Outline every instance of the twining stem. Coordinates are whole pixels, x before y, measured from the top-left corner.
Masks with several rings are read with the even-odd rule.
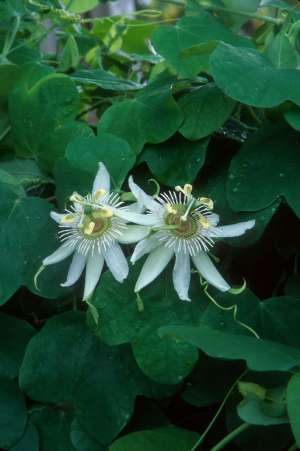
[[[244,16],[253,19],[260,20],[265,22],[269,22],[278,25],[284,24],[284,20],[279,18],[275,18],[270,16],[261,15],[258,13],[253,13],[245,11],[237,10],[230,8],[215,5],[211,5],[211,4],[204,1],[199,1],[199,5],[211,11],[221,12],[225,12],[231,14],[239,15],[240,16]]]
[[[240,380],[248,371],[246,368],[235,381],[227,393],[221,404],[213,418],[205,430],[201,435],[190,451],[196,451],[198,447],[204,440],[206,436],[214,424],[222,410],[231,394]]]
[[[243,423],[235,429],[226,436],[215,446],[210,450],[213,451],[218,451],[222,449],[229,443],[237,436],[242,432],[248,429],[251,425],[248,423]]]

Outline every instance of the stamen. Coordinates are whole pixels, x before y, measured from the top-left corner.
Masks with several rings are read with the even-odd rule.
[[[102,216],[105,218],[111,218],[113,215],[113,211],[110,207],[106,206],[101,209],[102,211]]]
[[[70,224],[74,222],[76,218],[75,215],[71,214],[67,214],[63,216],[61,220],[61,224]]]
[[[175,191],[180,192],[181,192],[186,196],[190,196],[192,192],[193,188],[191,184],[185,184],[183,188],[180,186],[179,185],[175,187]]]
[[[85,200],[84,197],[79,194],[80,193],[74,192],[70,197],[70,201],[73,202],[81,203]]]
[[[104,189],[101,188],[99,189],[95,192],[94,196],[93,196],[96,201],[100,199],[106,195],[107,193],[108,192]]]
[[[199,219],[199,221],[201,225],[204,229],[209,229],[211,225],[210,221],[203,215],[200,214]]]
[[[200,203],[205,205],[211,210],[213,210],[214,206],[214,203],[212,199],[205,197],[201,197],[198,199]]]
[[[171,205],[167,203],[166,205],[165,203],[165,207],[168,213],[171,214],[175,214],[173,215],[177,214],[177,210],[171,206]]]
[[[182,221],[186,221],[189,213],[195,201],[195,200],[193,197],[189,205],[188,206],[186,211],[183,216],[180,217],[180,218]]]
[[[91,235],[93,232],[96,224],[94,223],[96,222],[91,221],[84,229],[84,233],[87,235]]]

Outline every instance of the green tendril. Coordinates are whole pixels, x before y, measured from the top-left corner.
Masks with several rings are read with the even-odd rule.
[[[150,182],[154,183],[154,184],[156,187],[156,191],[153,196],[154,197],[155,197],[159,196],[160,192],[160,186],[159,184],[155,179],[151,178],[147,181]]]
[[[233,320],[242,327],[249,331],[250,332],[258,339],[260,339],[260,337],[255,330],[248,325],[241,321],[237,319],[238,309],[237,303],[228,307],[223,306],[218,303],[212,296],[208,291],[208,287],[209,285],[207,281],[202,280],[201,276],[200,278],[200,283],[203,288],[204,293],[215,306],[224,311],[232,311],[233,313]],[[231,289],[233,290],[237,290],[236,292],[230,294],[234,294],[236,295],[244,291],[246,287],[246,281],[244,280],[242,287],[235,289]],[[237,291],[239,290],[243,290],[241,291]]]
[[[41,291],[38,285],[38,279],[40,275],[44,270],[47,267],[43,265],[42,264],[36,273],[34,277],[34,286],[37,291]]]

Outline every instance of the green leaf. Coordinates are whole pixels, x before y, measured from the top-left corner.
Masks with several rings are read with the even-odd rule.
[[[14,159],[6,161],[1,162],[1,169],[6,171],[13,176],[16,182],[26,188],[29,187],[37,187],[43,184],[51,183],[52,179],[41,171],[37,164],[34,160],[26,159],[22,159],[14,158]]]
[[[19,74],[19,70],[18,65],[7,62],[8,63],[4,63],[0,64],[0,96],[7,96],[17,79]]]
[[[178,21],[175,26],[162,26],[157,28],[154,32],[152,38],[152,42],[157,52],[163,56],[171,67],[176,70],[178,74],[184,77],[195,77],[199,72],[207,70],[209,66],[209,56],[214,46],[209,45],[206,52],[188,57],[182,55],[182,51],[198,44],[211,43],[211,41],[223,41],[233,45],[242,46],[252,45],[250,40],[236,35],[227,28],[217,19],[207,12],[200,10],[197,16],[185,16]]]
[[[288,384],[287,389],[287,406],[288,414],[293,433],[296,441],[297,446],[300,446],[300,373],[298,372],[292,376]]]
[[[247,211],[238,213],[233,211],[224,193],[226,192],[227,166],[223,160],[223,165],[219,168],[215,165],[201,184],[201,191],[197,192],[198,196],[210,197],[214,202],[214,210],[220,217],[220,225],[226,225],[255,219],[255,227],[240,237],[236,237],[227,239],[225,241],[236,247],[249,245],[259,240],[270,221],[277,210],[281,200],[276,201],[269,206],[260,210],[248,212]]]
[[[177,135],[174,138],[159,145],[151,146],[150,145],[146,146],[138,161],[146,161],[147,165],[154,176],[160,182],[169,186],[183,185],[188,182],[191,183],[195,180],[199,171],[204,166],[206,155],[206,151],[208,143],[207,139],[195,142],[190,142]]]
[[[39,451],[39,437],[38,432],[36,428],[31,421],[28,421],[27,424],[24,434],[21,439],[14,447],[10,448],[10,451]]]
[[[60,60],[59,69],[62,71],[67,71],[71,69],[75,69],[79,64],[80,60],[80,55],[78,47],[76,40],[73,35],[69,35],[67,39],[61,55]]]
[[[203,138],[211,134],[223,125],[229,117],[234,109],[235,103],[233,100],[227,97],[216,87],[210,84],[208,84],[181,97],[178,103],[182,111],[184,119],[183,123],[179,130],[182,135],[188,139],[195,140]]]
[[[241,149],[233,159],[230,166],[227,187],[227,195],[230,206],[236,211],[255,211],[264,208],[283,196],[298,216],[300,216],[300,180],[299,176],[300,156],[298,145],[298,135],[292,130],[283,124],[277,124],[276,128],[268,124],[251,136]]]
[[[266,50],[266,55],[276,69],[295,69],[297,66],[298,58],[297,53],[294,47],[293,47],[285,33],[281,32],[276,35],[270,42]]]
[[[94,85],[106,90],[119,91],[128,91],[141,89],[142,85],[133,81],[129,80],[122,79],[109,72],[99,68],[100,69],[88,70],[81,69],[72,74],[72,79],[78,82],[89,85],[89,84]]]
[[[98,163],[103,162],[110,174],[112,182],[115,188],[119,189],[123,183],[125,178],[130,170],[134,165],[136,157],[134,153],[126,141],[108,133],[99,133],[98,137],[80,138],[71,142],[67,146],[65,158],[58,161],[54,169],[57,191],[55,193],[63,206],[68,197],[75,191],[83,195],[91,192],[93,181],[98,170]]]
[[[16,85],[9,98],[9,110],[12,126],[12,133],[14,138],[16,149],[21,155],[25,153],[33,154],[46,170],[52,169],[53,165],[57,159],[64,156],[66,145],[72,138],[91,135],[91,130],[86,124],[74,121],[79,110],[80,98],[74,82],[67,75],[54,73],[49,68],[35,64],[29,64],[24,66],[22,77]]]
[[[0,375],[12,378],[18,376],[19,371],[27,344],[36,331],[26,322],[20,319],[1,313],[0,316]]]
[[[73,412],[81,427],[89,436],[101,444],[106,444],[111,442],[129,420],[134,408],[134,402],[136,395],[149,393],[150,381],[144,377],[138,369],[128,349],[124,347],[120,348],[106,346],[88,329],[85,323],[85,314],[74,311],[49,319],[41,331],[31,341],[27,349],[20,372],[20,385],[25,393],[36,401],[63,404],[67,411]]]
[[[190,451],[193,446],[199,438],[199,434],[172,426],[165,427],[152,430],[139,431],[129,434],[122,437],[116,441],[109,447],[109,451],[164,451],[167,449],[172,449],[172,451]]]
[[[272,65],[270,61],[256,50],[249,48],[234,47],[221,42],[211,56],[210,61],[211,72],[218,87],[227,95],[232,98],[245,104],[263,108],[269,108],[274,107],[288,100],[300,105],[300,75],[298,70],[292,69],[278,69]]]
[[[210,356],[214,357],[237,360],[240,359],[246,360],[249,369],[256,371],[288,371],[300,363],[300,353],[299,349],[273,342],[268,340],[258,339],[251,336],[227,333],[212,328],[203,324],[198,327],[176,326],[161,327],[160,332],[161,336],[172,336],[174,339],[186,341],[192,345],[197,346]]]
[[[81,426],[76,418],[71,425],[71,431],[70,435],[72,444],[76,451],[105,451],[108,449],[99,443],[93,438],[87,434]]]
[[[99,132],[109,132],[126,140],[137,154],[141,151],[145,143],[158,143],[164,141],[173,135],[177,130],[182,120],[180,111],[170,92],[170,81],[159,80],[140,90],[135,99],[123,101],[115,104],[106,110],[102,116],[98,125]]]
[[[163,339],[157,334],[157,330],[163,325],[172,324],[187,324],[194,325],[199,323],[201,316],[207,305],[207,298],[199,291],[198,278],[192,281],[190,295],[194,302],[186,303],[179,300],[171,284],[171,275],[169,271],[165,272],[142,293],[144,308],[142,312],[138,311],[134,289],[134,285],[141,267],[140,263],[133,267],[126,281],[121,285],[116,282],[108,271],[102,277],[102,282],[96,290],[92,303],[99,311],[101,326],[97,332],[107,343],[113,345],[130,342],[132,343],[134,354],[141,369],[150,377],[159,382],[167,384],[176,384],[191,371],[197,359],[197,353],[194,347],[183,345],[172,339]]]
[[[70,414],[66,411],[64,411],[64,407],[55,409],[50,407],[44,407],[42,406],[32,410],[30,417],[32,421],[38,430],[40,441],[40,451],[74,451],[74,449],[70,442]]]
[[[284,113],[284,117],[288,124],[293,128],[298,131],[300,131],[300,108],[294,105],[286,111]]]
[[[24,398],[19,389],[17,383],[9,379],[1,377],[0,380],[0,407],[1,405],[0,414],[0,448],[9,448],[15,445],[21,438],[24,432],[27,420],[27,412]]]
[[[99,0],[62,0],[62,4],[63,3],[67,9],[67,10],[73,13],[84,13],[93,9],[99,4]]]

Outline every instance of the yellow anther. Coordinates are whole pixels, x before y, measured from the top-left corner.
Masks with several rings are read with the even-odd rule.
[[[188,195],[190,195],[192,193],[193,187],[191,184],[185,184],[183,189],[185,194]]]
[[[185,184],[184,187],[179,186],[179,185],[175,187],[175,190],[178,192],[182,192],[184,195],[189,196],[191,195],[193,187],[189,184]]]
[[[107,191],[105,189],[99,188],[101,189],[98,189],[95,193],[93,197],[94,197],[94,201],[95,199],[96,201],[103,197],[107,194]]]
[[[172,204],[166,204],[165,207],[168,213],[171,214],[177,214],[177,210],[170,205]]]
[[[199,202],[205,205],[211,210],[214,208],[214,203],[212,199],[205,197],[201,197],[197,200],[201,201]]]
[[[96,224],[94,224],[96,223],[92,221],[90,222],[89,222],[87,226],[84,229],[84,233],[87,235],[91,235],[93,232]]]
[[[201,215],[200,214],[199,221],[201,225],[204,229],[209,229],[211,225],[210,221],[205,217],[206,216]]]
[[[79,193],[75,192],[70,196],[70,201],[73,202],[81,203],[84,199]]]
[[[107,218],[111,218],[113,215],[113,210],[109,207],[104,207],[101,209],[102,213],[102,217]]]
[[[62,224],[66,224],[73,223],[75,219],[75,216],[72,214],[67,214],[62,217],[61,222]]]

